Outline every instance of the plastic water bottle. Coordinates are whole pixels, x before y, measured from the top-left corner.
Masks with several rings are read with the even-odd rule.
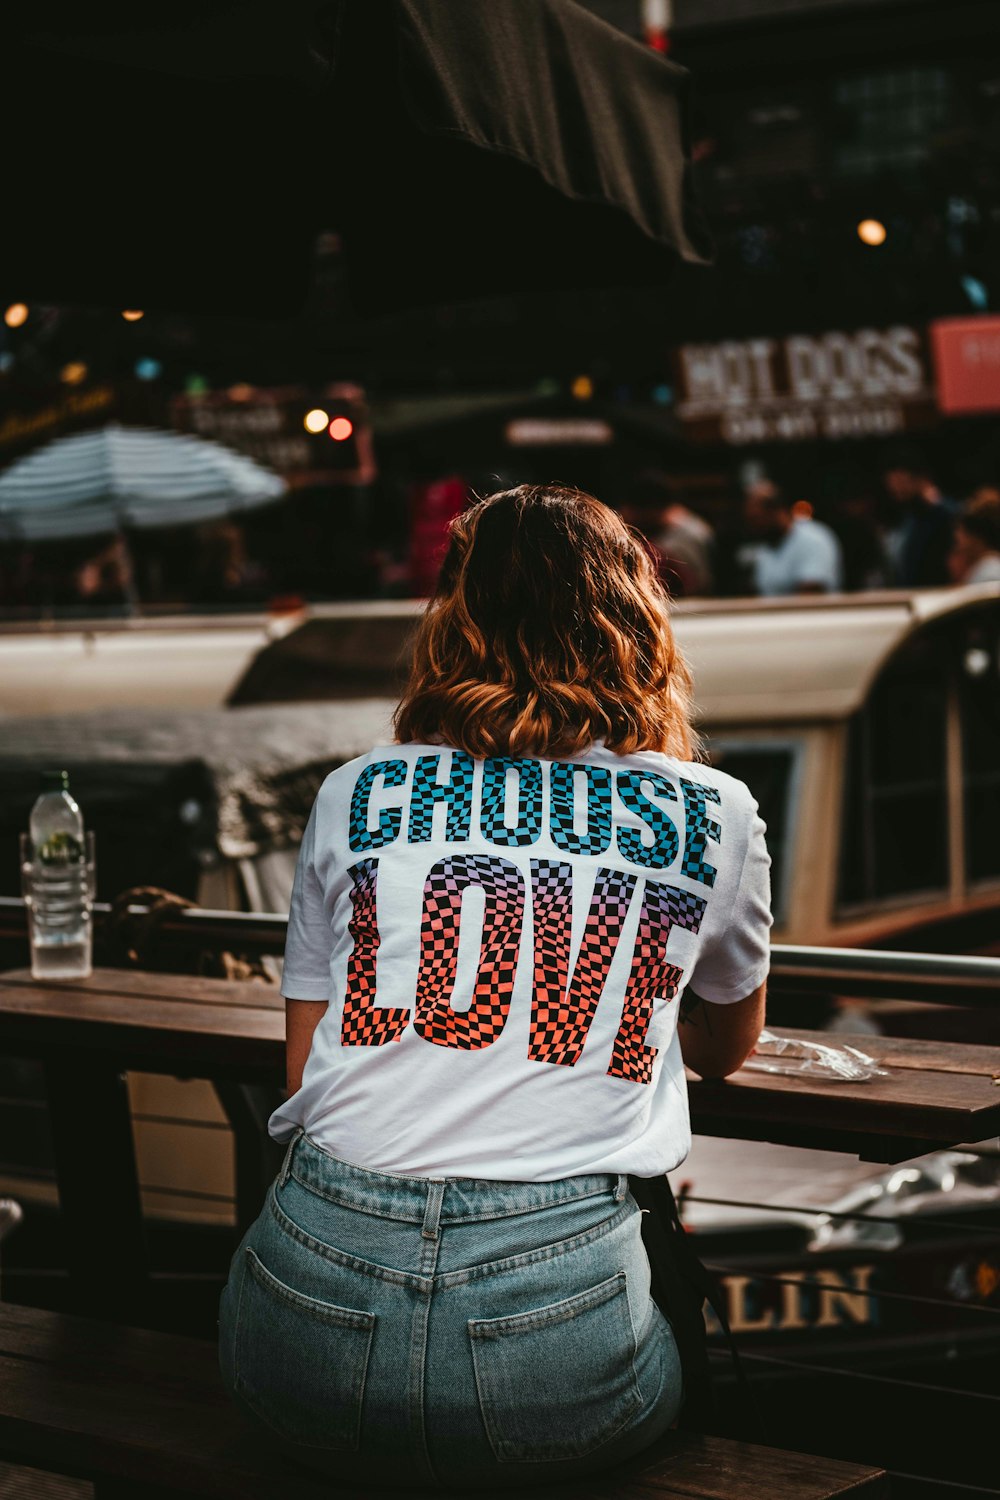
[[[30,886],[32,971],[35,978],[84,977],[91,973],[92,951],[91,906],[83,819],[79,806],[70,793],[68,771],[43,771],[43,790],[32,807],[29,819],[29,831],[33,850]]]

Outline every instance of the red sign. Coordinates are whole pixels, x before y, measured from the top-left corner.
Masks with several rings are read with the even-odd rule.
[[[951,414],[1000,411],[1000,316],[937,320],[929,326],[937,373],[939,407],[943,412]]]

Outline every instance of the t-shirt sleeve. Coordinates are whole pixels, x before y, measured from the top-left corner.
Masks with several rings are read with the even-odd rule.
[[[770,929],[773,921],[770,902],[770,859],[765,840],[766,825],[758,812],[758,803],[750,798],[751,811],[747,843],[737,890],[731,908],[727,909],[724,924],[709,938],[688,978],[689,989],[707,1002],[725,1004],[743,1000],[766,979],[770,964]]]
[[[281,984],[281,995],[293,999],[328,1001],[330,996],[330,962],[332,947],[332,934],[325,910],[323,890],[315,865],[315,845],[318,799],[313,805],[302,839],[291,894]]]

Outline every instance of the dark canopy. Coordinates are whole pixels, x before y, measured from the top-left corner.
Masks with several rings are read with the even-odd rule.
[[[120,9],[105,5],[28,12],[8,25],[7,69],[0,114],[18,147],[6,164],[5,196],[11,209],[0,253],[0,290],[11,299],[214,310],[291,312],[305,300],[314,238],[321,229],[343,233],[355,299],[367,311],[551,285],[621,285],[665,279],[677,258],[700,262],[709,255],[708,235],[692,195],[687,130],[688,73],[614,30],[572,0],[291,0],[283,5],[180,2],[168,11],[134,11],[122,32]]]

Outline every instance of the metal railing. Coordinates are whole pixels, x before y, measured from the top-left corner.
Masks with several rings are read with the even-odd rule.
[[[916,999],[935,1003],[973,1006],[1000,1000],[1000,958],[948,955],[929,953],[775,944],[771,950],[770,994],[831,994],[869,998]],[[250,913],[194,907],[177,909],[159,918],[157,931],[184,947],[225,947],[256,956],[283,954],[287,924],[287,913]],[[26,912],[22,898],[0,896],[0,938],[27,940]],[[94,904],[95,938],[110,915],[110,904],[101,902]],[[129,916],[141,917],[150,909],[142,903],[128,906]]]

